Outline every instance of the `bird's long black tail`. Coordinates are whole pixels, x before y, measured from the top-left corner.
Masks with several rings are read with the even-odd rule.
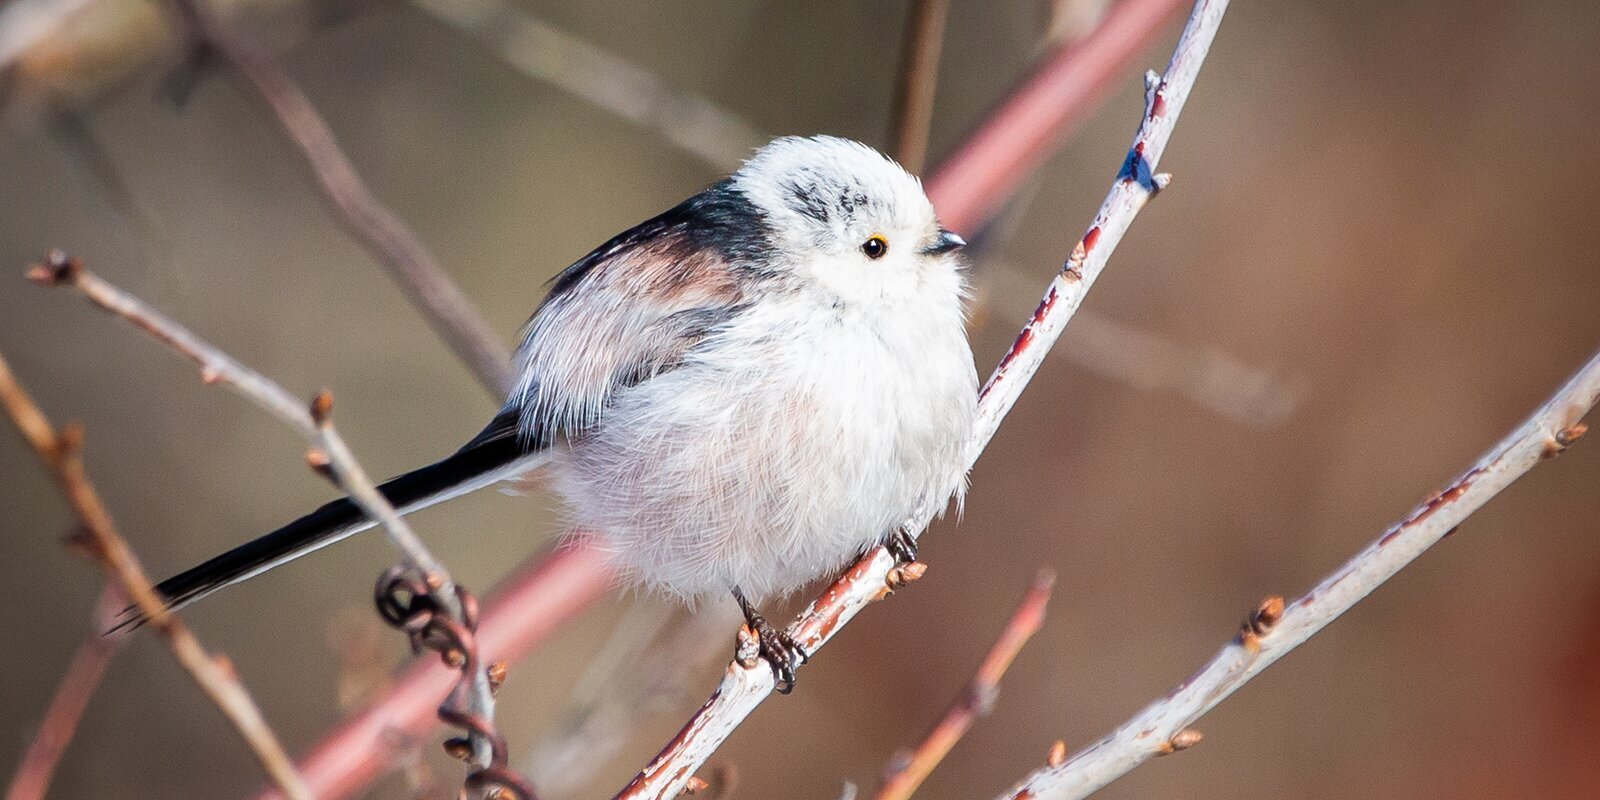
[[[357,505],[346,498],[332,501],[286,525],[164,581],[156,586],[170,608],[182,607],[224,587],[242,581],[374,526]],[[538,466],[544,455],[542,448],[518,435],[514,408],[502,412],[484,431],[450,457],[385,481],[377,488],[402,513],[408,513],[514,477]],[[133,610],[132,616],[120,623],[115,629],[142,624],[145,618]]]

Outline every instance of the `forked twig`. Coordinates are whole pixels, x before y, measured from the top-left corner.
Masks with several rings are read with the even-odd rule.
[[[468,774],[468,786],[496,786],[525,800],[534,796],[524,780],[507,769],[505,748],[493,726],[493,692],[488,665],[479,658],[474,634],[477,627],[476,602],[451,580],[449,574],[366,474],[332,424],[332,396],[324,391],[308,405],[300,403],[278,384],[207,343],[181,325],[84,268],[79,260],[53,250],[44,263],[33,266],[28,277],[44,286],[73,286],[89,301],[139,327],[198,365],[203,382],[227,386],[295,429],[312,445],[307,460],[317,472],[330,480],[386,532],[405,558],[405,567],[390,571],[380,580],[378,604],[386,619],[409,632],[414,646],[436,650],[446,662],[462,672],[455,696],[439,708],[440,717],[467,730],[471,739],[470,756],[476,768]],[[172,618],[152,591],[148,594],[164,619]],[[140,608],[153,622],[156,618],[141,601]]]
[[[975,462],[1091,286],[1140,209],[1168,180],[1154,172],[1226,9],[1226,0],[1200,0],[1195,6],[1164,76],[1148,73],[1145,110],[1135,139],[1096,218],[1048,289],[1042,301],[984,387],[979,400],[979,421],[968,447],[968,463]],[[693,774],[775,687],[774,675],[757,659],[736,658],[729,666],[721,685],[664,749],[616,796],[627,800],[675,798]],[[896,583],[920,575],[921,564],[898,566],[883,546],[868,552],[822,593],[787,630],[791,637],[813,654],[865,606],[889,593]],[[920,533],[939,509],[922,508],[903,527]]]
[[[269,51],[230,30],[205,6],[205,0],[172,0],[198,45],[218,53],[242,75],[274,115],[281,128],[306,161],[341,222],[374,254],[430,325],[498,401],[506,396],[514,385],[509,351],[421,240],[401,219],[375,196],[340,147],[330,128],[304,93]]]
[[[1001,796],[1007,800],[1069,800],[1085,797],[1153,757],[1182,748],[1187,727],[1288,652],[1298,647],[1446,536],[1495,495],[1544,460],[1565,450],[1588,429],[1580,420],[1600,399],[1600,355],[1598,351],[1537,411],[1481,457],[1477,463],[1398,522],[1302,597],[1286,605],[1280,597],[1268,598],[1228,645],[1184,682],[1099,741],[1060,764],[1039,769]]]
[[[978,718],[988,713],[996,701],[1000,680],[1023,646],[1041,627],[1055,577],[1050,570],[1041,570],[999,637],[978,668],[967,688],[947,710],[916,749],[889,769],[874,800],[908,800]]]
[[[4,359],[0,357],[0,400],[14,425],[58,485],[81,525],[74,539],[132,599],[181,664],[245,740],[268,775],[287,797],[308,800],[312,798],[271,728],[224,656],[208,654],[183,622],[168,612],[129,546],[119,533],[88,477],[81,456],[83,429],[72,425],[58,432],[12,375]]]

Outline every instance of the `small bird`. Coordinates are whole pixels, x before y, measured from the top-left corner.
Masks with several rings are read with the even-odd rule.
[[[542,469],[565,502],[570,527],[590,534],[627,582],[689,601],[731,592],[754,630],[783,690],[792,689],[794,664],[807,653],[763,618],[756,605],[836,571],[869,547],[885,542],[903,560],[915,557],[915,543],[901,524],[919,510],[944,507],[965,490],[964,448],[976,415],[977,376],[965,332],[963,239],[941,226],[916,177],[868,146],[838,137],[782,137],[759,149],[735,174],[606,242],[559,274],[522,333],[515,359],[519,380],[502,409],[479,434],[449,457],[386,481],[379,489],[403,514]],[[349,499],[340,499],[158,585],[170,606],[179,607],[373,526]]]

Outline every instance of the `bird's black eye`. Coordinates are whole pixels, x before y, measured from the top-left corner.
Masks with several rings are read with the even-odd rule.
[[[864,254],[870,259],[878,259],[884,256],[888,250],[888,242],[882,235],[873,235],[862,244],[861,249]]]

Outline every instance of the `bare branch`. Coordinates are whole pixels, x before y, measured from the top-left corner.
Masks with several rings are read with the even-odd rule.
[[[32,267],[28,277],[45,286],[71,285],[91,302],[142,329],[198,365],[204,383],[225,385],[294,428],[312,445],[307,461],[321,474],[333,481],[370,518],[380,525],[404,556],[406,568],[393,570],[380,583],[379,609],[393,624],[406,620],[415,646],[429,646],[462,672],[457,698],[439,709],[440,717],[469,729],[475,770],[468,775],[469,784],[488,780],[526,800],[532,796],[519,777],[506,770],[504,746],[492,726],[493,700],[488,665],[480,660],[473,633],[477,627],[476,602],[451,580],[448,573],[369,478],[331,423],[332,395],[322,392],[306,407],[279,385],[210,345],[179,324],[134,297],[91,273],[76,259],[54,250],[43,264]],[[152,589],[149,598],[164,619],[172,618]],[[141,600],[140,608],[153,622],[158,619]],[[417,572],[417,580],[405,582],[402,571]]]
[[[988,713],[996,701],[1000,680],[1023,646],[1041,627],[1055,577],[1051,570],[1041,570],[994,645],[980,665],[968,687],[947,710],[919,746],[902,761],[898,760],[887,773],[883,784],[876,795],[876,800],[908,800],[978,718]]]
[[[949,4],[947,0],[913,0],[905,25],[890,126],[891,154],[912,174],[921,174],[926,160],[938,71]]]
[[[1097,277],[1138,212],[1168,179],[1153,174],[1226,9],[1226,0],[1198,0],[1164,77],[1148,73],[1145,110],[1135,139],[1095,220],[1052,282],[1040,304],[980,393],[978,424],[968,445],[968,463],[975,462]],[[675,798],[690,777],[775,687],[773,672],[757,659],[734,659],[718,689],[661,752],[616,796],[622,800]],[[868,604],[888,594],[898,582],[920,575],[920,563],[898,568],[883,546],[865,554],[814,601],[787,630],[812,655],[844,624]],[[939,509],[926,507],[905,523],[905,530],[921,532]]]
[[[101,682],[107,669],[125,641],[125,636],[104,633],[118,612],[127,605],[127,595],[108,583],[96,604],[89,631],[73,656],[29,746],[25,751],[6,793],[6,800],[43,800],[65,749],[75,734],[89,700]]]
[[[376,198],[342,150],[325,120],[270,52],[228,29],[200,0],[173,0],[198,43],[219,53],[242,75],[272,112],[288,138],[302,154],[342,224],[374,254],[433,329],[498,400],[508,395],[514,383],[508,350],[417,235]]]
[[[81,458],[82,429],[72,425],[58,433],[18,382],[0,357],[0,400],[17,430],[26,439],[57,484],[82,526],[75,539],[100,565],[105,572],[136,604],[181,664],[245,740],[265,771],[287,797],[308,800],[312,797],[250,695],[238,679],[226,657],[207,653],[184,623],[168,612],[126,541],[117,533],[109,513],[89,480]]]
[[[1600,399],[1600,355],[1598,351],[1541,408],[1482,456],[1477,463],[1390,528],[1306,594],[1286,606],[1281,598],[1268,598],[1229,644],[1182,684],[1093,745],[1063,763],[1036,771],[1000,797],[1063,800],[1085,797],[1153,757],[1182,747],[1180,736],[1187,727],[1273,663],[1309,639],[1450,533],[1495,495],[1544,460],[1565,450],[1588,429],[1580,420]]]

